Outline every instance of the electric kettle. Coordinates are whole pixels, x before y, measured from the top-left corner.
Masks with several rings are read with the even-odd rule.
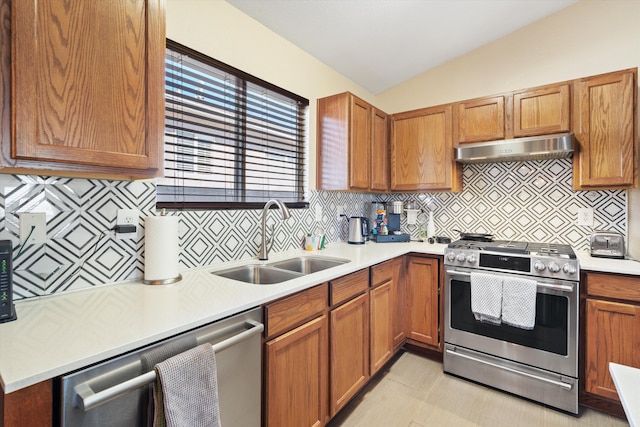
[[[348,244],[364,244],[367,239],[369,232],[369,222],[368,218],[364,217],[359,217],[353,216],[348,219]]]

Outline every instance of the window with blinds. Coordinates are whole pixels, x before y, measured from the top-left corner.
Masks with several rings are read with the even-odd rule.
[[[192,50],[167,39],[165,98],[165,176],[157,180],[157,207],[198,209],[233,208],[259,208],[272,198],[283,200],[290,207],[307,207],[306,197],[307,187],[305,129],[308,100]]]

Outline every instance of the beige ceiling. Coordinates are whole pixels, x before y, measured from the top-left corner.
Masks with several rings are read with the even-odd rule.
[[[375,95],[443,63],[499,38],[570,5],[579,0],[226,0],[232,5],[323,62]]]

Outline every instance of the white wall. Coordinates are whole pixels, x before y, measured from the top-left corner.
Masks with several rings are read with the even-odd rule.
[[[309,117],[309,180],[310,188],[315,189],[316,111],[316,99],[348,90],[372,104],[375,100],[373,95],[332,69],[224,1],[220,0],[166,0],[166,29],[168,38],[306,98],[310,100]]]
[[[640,66],[640,0],[583,0],[575,4],[504,37],[405,82],[376,96],[376,105],[387,112],[392,113],[484,96],[628,68]],[[417,46],[415,54],[421,54]]]
[[[375,102],[378,107],[390,113],[463,100],[629,68],[640,67],[640,0],[583,0],[554,14],[465,55],[407,81],[377,96]],[[640,189],[628,190],[628,229],[627,234],[629,253],[634,259],[640,259]]]

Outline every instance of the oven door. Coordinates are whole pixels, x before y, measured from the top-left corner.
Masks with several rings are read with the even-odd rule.
[[[447,343],[565,375],[577,378],[577,346],[579,282],[574,282],[542,278],[538,279],[535,326],[531,331],[502,324],[498,325],[477,321],[471,310],[470,269],[457,267],[447,267],[445,278],[445,320],[444,339]],[[501,276],[524,277],[521,275],[494,273]]]

